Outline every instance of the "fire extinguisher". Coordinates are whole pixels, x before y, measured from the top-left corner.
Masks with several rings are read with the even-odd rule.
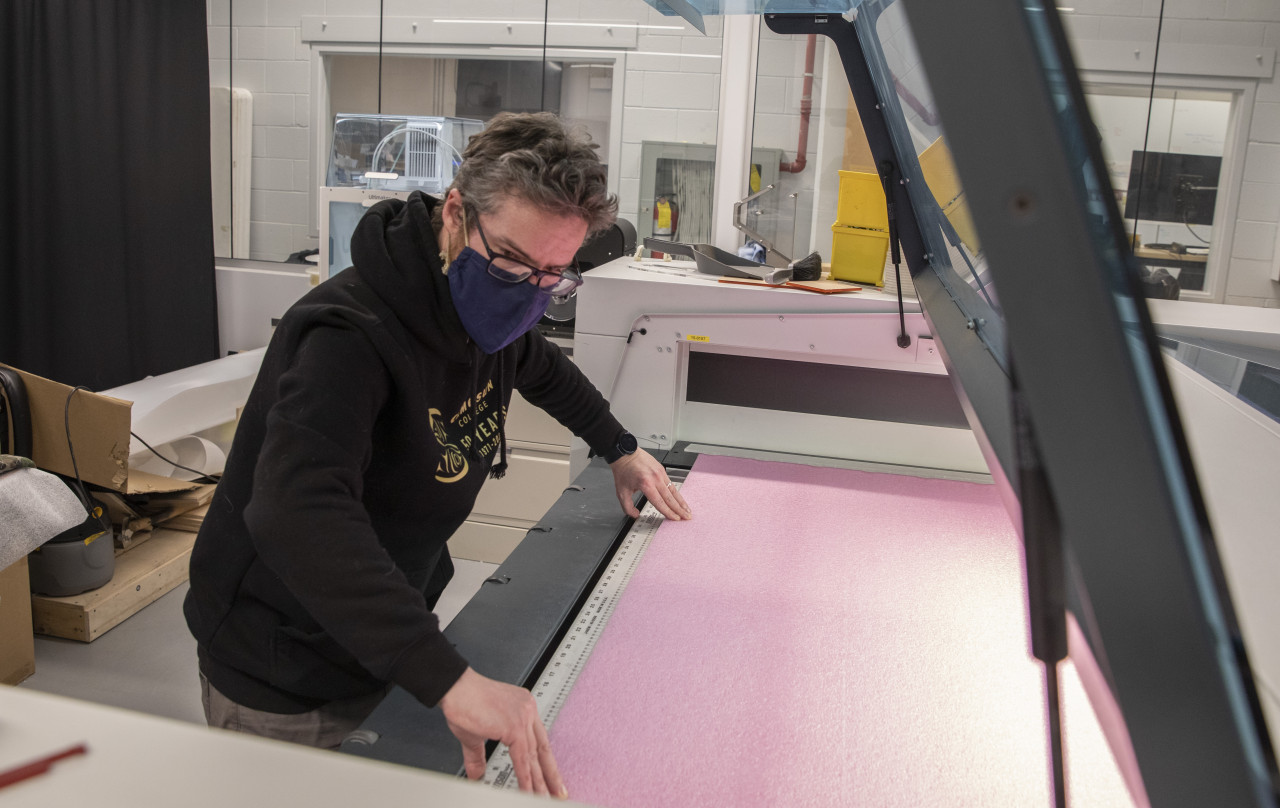
[[[653,227],[652,232],[655,237],[662,237],[668,240],[674,241],[678,233],[678,226],[679,210],[677,202],[672,196],[662,195],[655,200],[653,215]]]

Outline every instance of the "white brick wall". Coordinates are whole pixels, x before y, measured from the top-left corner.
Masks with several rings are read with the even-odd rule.
[[[677,123],[674,140],[694,143],[702,143],[713,142],[716,137],[718,118],[718,112],[714,109],[707,110],[693,109],[682,109],[677,111]]]
[[[1238,214],[1241,220],[1256,221],[1280,221],[1280,183],[1256,182],[1246,179],[1242,187]]]
[[[211,81],[225,85],[228,80],[255,93],[252,256],[276,259],[316,244],[309,232],[309,205],[297,203],[309,193],[310,48],[300,40],[302,15],[375,16],[377,5],[366,0],[233,0],[209,0]],[[639,202],[640,144],[644,139],[714,143],[716,130],[720,71],[721,19],[707,18],[708,36],[691,31],[642,30],[624,82],[619,195],[622,214],[634,220]],[[1270,280],[1280,256],[1275,255],[1276,230],[1280,225],[1280,82],[1273,76],[1258,82],[1244,163],[1245,182],[1239,189],[1235,244],[1231,245],[1224,296],[1232,301],[1263,305],[1280,304],[1280,285]],[[1166,0],[1163,33],[1166,42],[1280,47],[1280,3],[1275,0]],[[783,149],[785,161],[795,160],[805,37],[778,37],[764,28],[760,52],[755,146]],[[1067,22],[1073,40],[1151,41],[1160,0],[1075,0]],[[664,17],[638,0],[551,0],[552,20],[609,19],[660,25],[681,24],[677,18]],[[438,13],[483,18],[529,16],[528,5],[513,0],[437,0]],[[809,167],[799,175],[783,175],[781,194],[813,192],[819,110],[815,108],[810,124]],[[387,16],[423,14],[423,0],[385,0]],[[234,44],[227,41],[227,12],[235,28]],[[820,76],[816,79],[814,96],[819,98]]]
[[[635,53],[628,56],[624,87],[622,131],[622,157],[619,174],[619,215],[638,225],[640,212],[641,143],[645,141],[676,141],[706,144],[715,143],[718,117],[721,52],[721,19],[707,18],[707,37],[688,27],[683,31],[642,29]],[[622,18],[632,17],[639,23],[658,25],[679,25],[681,20],[663,16],[638,1],[634,2],[612,2],[610,11]],[[604,13],[591,3],[583,3],[593,7],[593,16],[599,18]],[[554,3],[552,9],[559,9],[562,3]]]
[[[308,233],[309,208],[299,202],[309,192],[310,48],[301,41],[301,16],[375,17],[377,5],[365,0],[233,0],[234,45],[227,43],[228,0],[209,0],[212,81],[226,83],[229,79],[254,93],[251,257],[278,260],[295,251],[316,246],[316,238]],[[722,20],[707,17],[707,36],[692,30],[641,30],[624,82],[619,193],[621,214],[635,221],[640,200],[640,142],[652,140],[713,144],[717,134]],[[779,37],[765,30],[760,62],[761,90],[756,145],[781,149],[787,161],[795,160],[805,37]],[[630,20],[649,25],[683,25],[678,18],[665,17],[638,0],[551,0],[550,18],[566,20]],[[438,13],[477,18],[529,17],[528,8],[515,0],[484,0],[480,2],[441,2]],[[818,115],[814,110],[809,141],[810,166],[800,175],[783,175],[780,199],[793,191],[812,192]],[[384,13],[389,16],[424,14],[421,0],[386,0]]]
[[[211,84],[222,86],[232,83],[253,93],[254,111],[252,153],[250,258],[280,261],[292,252],[316,246],[316,239],[309,235],[309,132],[310,51],[300,43],[300,23],[302,14],[327,14],[326,0],[209,0],[207,7],[210,30]],[[232,41],[228,40],[228,21],[233,26]],[[355,3],[367,11],[369,3]]]
[[[301,40],[301,18],[305,15],[376,18],[378,5],[370,0],[207,0],[212,83],[225,85],[230,81],[254,93],[253,162],[250,257],[279,261],[294,251],[316,247],[317,238],[309,232],[310,206],[299,202],[310,194],[310,46]],[[716,134],[721,44],[719,18],[707,18],[708,37],[695,32],[676,18],[665,17],[639,0],[550,0],[551,20],[608,20],[683,27],[684,31],[642,30],[625,81],[619,192],[623,214],[634,220],[639,193],[639,145],[642,140],[675,140],[713,144]],[[483,19],[532,17],[529,4],[514,0],[384,0],[385,16],[433,15]],[[234,44],[228,42],[228,13],[234,29]]]
[[[1236,200],[1238,204],[1232,244],[1224,246],[1228,257],[1222,302],[1241,305],[1280,306],[1280,284],[1272,280],[1280,255],[1276,255],[1277,229],[1280,225],[1280,80],[1274,75],[1257,81],[1243,161],[1243,181],[1238,188],[1219,191],[1219,204]],[[1280,47],[1280,3],[1276,0],[1165,0],[1161,43]],[[1154,42],[1160,0],[1073,0],[1074,13],[1067,16],[1068,33],[1076,43],[1094,40]],[[1235,200],[1225,196],[1235,192]]]
[[[708,73],[688,74],[656,70],[634,77],[628,77],[628,81],[637,80],[642,81],[643,89],[640,98],[640,106],[644,107],[701,110],[713,109],[717,106],[719,85],[718,74]],[[678,65],[678,60],[673,60],[672,66]]]
[[[762,26],[757,72],[754,147],[781,149],[783,162],[791,163],[797,159],[797,153],[807,37],[776,34]],[[814,245],[809,244],[812,216],[813,195],[819,164],[817,153],[818,135],[821,128],[823,51],[829,45],[825,37],[817,37],[814,70],[815,76],[811,91],[813,102],[810,116],[806,152],[807,165],[801,173],[780,173],[772,201],[766,198],[766,212],[777,211],[781,232],[772,234],[777,247],[795,258],[803,257]],[[835,210],[817,212],[820,228],[835,220]],[[794,234],[788,226],[795,219],[801,220]],[[799,195],[795,201],[789,198],[792,193]]]

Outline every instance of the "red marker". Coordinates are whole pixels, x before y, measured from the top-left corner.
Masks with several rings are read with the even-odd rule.
[[[87,753],[87,745],[82,743],[63,751],[51,754],[9,770],[0,772],[0,789],[44,773],[48,771],[54,763],[66,758]]]

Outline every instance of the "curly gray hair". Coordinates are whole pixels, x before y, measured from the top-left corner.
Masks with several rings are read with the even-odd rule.
[[[477,214],[493,212],[509,196],[519,197],[550,213],[578,216],[588,224],[588,234],[595,234],[607,228],[615,221],[618,207],[617,197],[607,191],[607,173],[596,152],[598,147],[583,130],[566,126],[556,115],[547,112],[519,114],[503,112],[492,118],[483,131],[471,138],[451,187],[461,191],[464,207],[474,222]]]

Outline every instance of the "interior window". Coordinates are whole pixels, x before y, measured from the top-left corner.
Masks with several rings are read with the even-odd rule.
[[[1109,175],[1139,262],[1152,270],[1163,269],[1175,278],[1183,291],[1204,292],[1210,256],[1213,251],[1219,180],[1232,109],[1232,95],[1222,92],[1158,89],[1152,96],[1147,89],[1093,86],[1086,96],[1091,114],[1100,134]]]
[[[306,6],[264,8],[260,2],[212,2],[209,15],[216,256],[297,262],[324,248],[322,192],[329,172],[334,122],[340,114],[461,117],[485,121],[500,111],[548,110],[584,127],[600,147],[624,219],[653,221],[655,188],[641,194],[641,153],[644,143],[678,142],[715,150],[721,46],[719,18],[708,20],[706,34],[641,2],[598,3],[586,17],[576,2],[556,0],[501,11],[452,0],[431,0],[383,13],[380,3],[352,0],[339,15]],[[684,221],[710,220],[709,193],[705,213],[699,214],[701,177],[683,178],[681,189],[690,202]],[[665,166],[667,177],[685,174]]]
[[[871,163],[869,157],[857,159],[868,150],[855,110],[849,118],[849,93],[837,60],[835,69],[842,80],[825,85],[828,39],[818,35],[796,36],[775,33],[762,25],[755,81],[755,109],[748,203],[743,217],[748,229],[744,238],[796,261],[816,250],[830,263],[836,208],[839,170]]]

